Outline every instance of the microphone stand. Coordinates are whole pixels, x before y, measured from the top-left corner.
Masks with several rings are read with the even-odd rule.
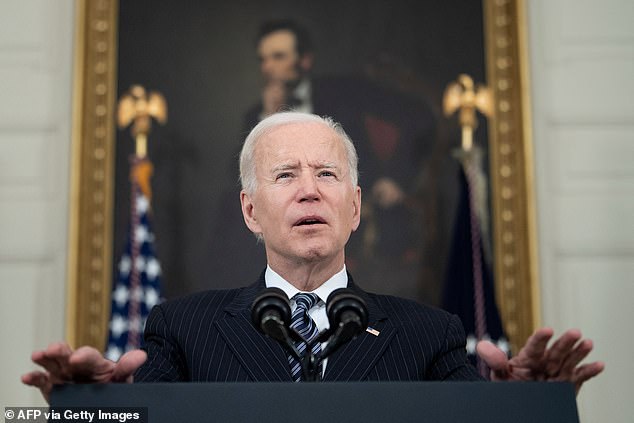
[[[323,361],[321,357],[317,358],[312,351],[312,346],[315,344],[316,340],[312,341],[314,342],[307,343],[307,352],[305,356],[302,364],[305,369],[303,367],[303,375],[306,382],[320,382],[322,378],[321,365]]]
[[[300,357],[299,352],[294,344],[290,342],[281,345],[300,363],[302,372],[302,380],[306,382],[320,382],[322,377],[321,372],[321,365],[323,361],[321,357],[316,357],[312,350],[313,345],[317,342],[321,342],[321,334],[312,341],[310,342],[305,339],[297,332],[293,329],[290,331],[295,339],[304,342],[306,346],[304,357]]]
[[[291,328],[286,328],[277,318],[265,318],[262,322],[262,326],[270,336],[277,340],[284,349],[290,354],[300,363],[302,372],[302,380],[308,382],[317,382],[321,381],[321,369],[322,357],[317,358],[311,349],[316,342],[320,342],[324,333],[319,334],[312,342],[308,341],[295,330]],[[306,344],[305,354],[302,358],[294,342],[301,342]]]

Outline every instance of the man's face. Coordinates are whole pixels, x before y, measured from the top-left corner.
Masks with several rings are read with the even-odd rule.
[[[312,123],[287,124],[276,128],[258,141],[255,150],[257,189],[251,197],[243,191],[241,197],[243,214],[249,230],[263,235],[269,264],[286,263],[301,263],[332,259],[344,261],[344,248],[352,231],[356,230],[359,224],[361,195],[360,188],[352,186],[344,147],[335,132],[324,124]]]
[[[296,40],[294,34],[287,30],[279,30],[269,34],[260,40],[258,47],[258,56],[260,63],[260,70],[266,82],[280,82],[284,83],[295,82],[301,78],[303,71],[307,70],[305,60],[299,56],[296,47]]]

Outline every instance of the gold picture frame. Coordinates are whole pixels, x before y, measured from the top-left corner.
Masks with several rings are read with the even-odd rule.
[[[72,164],[68,266],[67,337],[71,345],[91,345],[103,349],[106,340],[112,280],[112,262],[114,161],[117,28],[118,0],[76,0],[77,21],[72,153]],[[505,329],[513,348],[521,345],[539,323],[539,303],[533,187],[525,33],[524,1],[520,0],[483,0],[487,71],[487,80],[494,93],[496,114],[489,122],[491,195],[494,240],[496,293]]]

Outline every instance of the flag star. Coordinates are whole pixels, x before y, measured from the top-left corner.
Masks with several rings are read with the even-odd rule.
[[[156,277],[160,275],[161,271],[160,263],[154,258],[150,258],[147,262],[145,271],[147,276],[148,280],[152,281],[156,279]]]
[[[138,214],[142,214],[146,213],[149,207],[149,200],[143,195],[139,195],[137,198],[136,205],[136,209],[138,213]]]
[[[118,314],[114,314],[112,319],[110,323],[110,329],[114,338],[119,338],[127,329],[127,322],[122,316]]]
[[[117,284],[117,286],[114,292],[113,293],[113,298],[119,308],[124,307],[129,297],[129,291],[125,285],[121,284]]]
[[[115,345],[111,343],[108,347],[107,351],[105,353],[105,357],[109,360],[117,362],[118,360],[122,354],[122,350]]]
[[[126,254],[121,257],[118,267],[119,267],[119,271],[122,275],[126,276],[129,272],[131,268],[131,262],[130,257]]]
[[[150,287],[146,289],[145,294],[145,302],[147,306],[148,310],[152,309],[155,305],[159,303],[159,296],[157,290],[151,287]]]
[[[467,353],[470,355],[474,355],[476,352],[477,339],[474,335],[470,334],[471,335],[467,336],[466,347]]]
[[[142,256],[137,256],[135,260],[135,268],[137,272],[143,272],[145,269],[146,265],[145,258]]]
[[[134,238],[137,243],[142,243],[148,240],[148,232],[147,228],[143,225],[140,225],[135,228],[134,234]]]

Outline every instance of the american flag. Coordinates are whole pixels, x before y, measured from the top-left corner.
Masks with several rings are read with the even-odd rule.
[[[489,237],[487,183],[482,167],[482,154],[478,147],[474,147],[470,152],[460,151],[453,154],[461,161],[460,182],[460,196],[454,224],[453,240],[449,257],[443,296],[443,308],[460,317],[467,335],[467,352],[470,359],[484,377],[488,377],[489,371],[484,362],[476,356],[476,343],[481,340],[490,340],[509,355],[509,344],[505,337],[499,311],[496,305]]]
[[[134,157],[131,166],[131,209],[129,229],[125,250],[118,263],[117,277],[113,285],[111,316],[109,326],[109,338],[105,357],[116,362],[123,353],[141,346],[142,334],[146,319],[152,307],[160,302],[160,286],[161,266],[155,254],[154,237],[149,219],[151,194],[149,187],[149,178],[152,172],[152,166],[149,160],[145,158],[141,159]]]

